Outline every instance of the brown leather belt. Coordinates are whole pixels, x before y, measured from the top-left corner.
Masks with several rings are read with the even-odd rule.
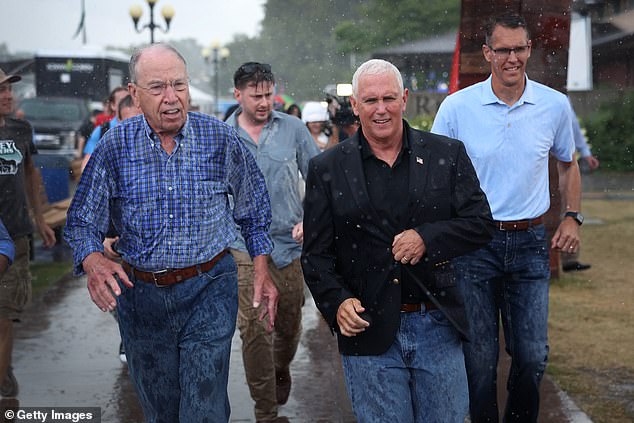
[[[526,230],[530,227],[537,225],[543,224],[543,216],[538,217],[533,219],[513,221],[495,221],[496,229],[503,231],[521,231]]]
[[[420,312],[424,304],[425,310],[430,310],[437,309],[436,305],[433,303],[429,301],[425,301],[421,303],[409,304],[401,304],[400,311],[403,312]]]
[[[129,264],[123,261],[122,265],[125,271],[129,274],[133,274],[136,279],[149,283],[153,283],[159,287],[163,287],[175,284],[200,274],[205,273],[212,269],[217,262],[227,254],[227,250],[224,250],[207,262],[185,268],[173,269],[166,269],[155,272],[150,272],[142,271],[134,268]]]

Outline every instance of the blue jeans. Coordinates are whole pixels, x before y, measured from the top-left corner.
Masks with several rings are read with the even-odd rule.
[[[342,359],[347,389],[355,415],[359,423],[390,422],[397,423],[463,423],[468,410],[468,392],[464,361],[459,335],[440,310],[401,313],[401,323],[394,342],[386,353],[376,356],[362,356],[342,355]]]
[[[469,385],[471,423],[488,422],[499,422],[496,385],[499,350],[499,322],[501,317],[507,350],[512,360],[507,386],[508,396],[504,417],[504,422],[536,422],[539,409],[539,387],[546,365],[548,353],[547,328],[549,280],[550,276],[548,248],[543,224],[521,231],[496,231],[493,240],[484,248],[454,260],[454,266],[459,286],[463,293],[470,326],[470,342],[463,344]]]
[[[157,287],[150,283],[132,279],[135,287],[130,289],[121,285],[123,293],[117,298],[120,332],[125,347],[130,376],[135,386],[147,422],[228,422],[230,411],[227,389],[231,340],[234,332],[238,305],[237,292],[237,269],[232,257],[227,254],[208,272],[167,287]]]

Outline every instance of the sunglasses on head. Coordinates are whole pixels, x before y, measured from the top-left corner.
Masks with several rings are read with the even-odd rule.
[[[269,64],[253,62],[249,62],[242,65],[238,70],[239,73],[247,75],[248,74],[252,74],[260,72],[261,73],[271,73],[271,67]]]

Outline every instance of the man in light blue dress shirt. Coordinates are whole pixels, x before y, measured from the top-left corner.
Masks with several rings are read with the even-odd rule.
[[[583,220],[580,212],[580,179],[578,166],[574,158],[574,147],[570,107],[565,95],[527,78],[525,69],[531,50],[531,43],[524,19],[516,15],[506,15],[492,20],[487,29],[486,42],[482,48],[484,56],[491,67],[491,77],[445,98],[436,117],[431,131],[463,141],[489,201],[497,229],[493,239],[486,247],[461,257],[454,262],[459,284],[465,296],[465,304],[470,326],[470,341],[464,347],[470,394],[471,423],[498,422],[496,375],[499,346],[499,319],[501,314],[507,348],[512,358],[505,415],[506,422],[536,422],[539,408],[539,387],[546,365],[548,352],[547,331],[549,272],[549,248],[572,252],[579,248],[579,226]],[[566,214],[548,246],[542,216],[550,208],[548,162],[551,155],[556,159],[562,197]]]

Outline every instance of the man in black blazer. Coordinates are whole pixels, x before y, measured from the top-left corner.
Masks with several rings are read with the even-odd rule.
[[[467,384],[461,342],[468,329],[462,299],[457,289],[450,259],[485,245],[492,237],[493,223],[488,203],[462,143],[456,140],[412,129],[403,119],[408,93],[403,87],[400,71],[389,62],[373,59],[361,65],[354,74],[351,102],[355,114],[360,118],[361,128],[354,136],[311,160],[306,187],[302,264],[305,278],[320,311],[337,336],[348,390],[356,417],[361,422],[391,421],[398,422],[463,422],[468,406]]]

